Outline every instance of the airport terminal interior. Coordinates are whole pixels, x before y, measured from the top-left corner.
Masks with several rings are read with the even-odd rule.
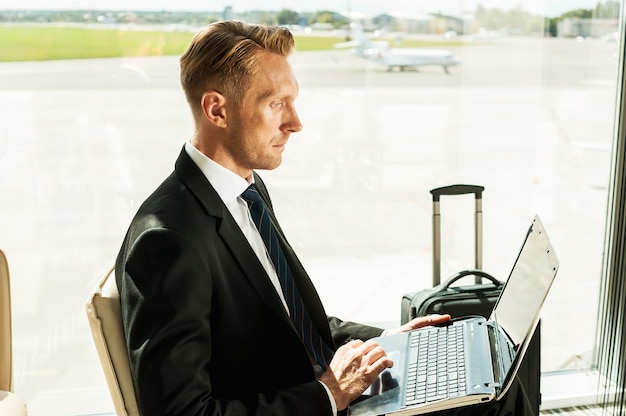
[[[296,39],[296,50],[289,59],[300,87],[296,107],[304,128],[290,137],[279,169],[259,172],[269,189],[280,224],[311,278],[329,315],[347,320],[393,326],[399,325],[402,294],[433,286],[433,202],[430,190],[453,184],[482,185],[482,264],[475,265],[475,206],[472,194],[441,198],[441,279],[477,267],[506,282],[532,218],[540,216],[560,261],[558,272],[541,312],[541,414],[618,415],[625,413],[626,345],[626,206],[626,104],[624,0],[451,1],[272,1],[265,6],[252,1],[210,2],[106,1],[87,9],[70,1],[58,1],[53,11],[45,1],[0,2],[0,121],[0,250],[6,255],[11,285],[3,288],[3,341],[0,390],[9,391],[35,416],[83,416],[124,414],[122,400],[106,369],[106,349],[97,350],[86,305],[113,264],[129,224],[142,202],[173,169],[176,157],[193,132],[193,121],[179,79],[179,57],[195,32],[210,22],[228,18],[289,27]],[[96,33],[112,33],[118,54],[99,56],[106,45],[86,47],[72,37],[43,43],[37,54],[12,59],[7,46],[38,34],[87,29],[80,42]],[[139,44],[128,43],[134,33],[144,33]],[[49,54],[68,50],[74,45],[76,56]],[[175,39],[184,39],[182,50],[171,47]]]

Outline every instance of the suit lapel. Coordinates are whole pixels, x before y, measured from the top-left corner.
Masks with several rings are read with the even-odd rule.
[[[239,227],[215,190],[200,170],[183,149],[176,162],[175,170],[182,182],[192,191],[204,208],[207,214],[217,218],[218,227],[217,231],[224,244],[226,245],[251,285],[255,290],[264,304],[291,325],[293,325],[285,310],[282,303],[262,266]]]

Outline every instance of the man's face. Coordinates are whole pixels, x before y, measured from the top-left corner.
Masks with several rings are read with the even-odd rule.
[[[253,169],[274,169],[280,165],[283,151],[291,133],[300,131],[302,127],[294,105],[295,99],[298,93],[298,84],[286,57],[264,51],[259,53],[260,72],[251,80],[250,86],[244,94],[241,105],[227,104],[227,117],[226,139],[223,144],[231,160],[231,170],[247,178]]]

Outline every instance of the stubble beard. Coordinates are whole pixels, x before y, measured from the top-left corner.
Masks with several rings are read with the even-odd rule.
[[[279,167],[282,163],[282,151],[272,148],[271,142],[260,146],[249,146],[247,140],[240,136],[232,136],[229,141],[228,151],[236,165],[247,170],[273,170]]]

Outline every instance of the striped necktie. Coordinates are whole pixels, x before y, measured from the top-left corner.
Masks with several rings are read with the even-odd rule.
[[[311,320],[298,290],[278,239],[276,230],[270,219],[267,209],[253,183],[240,195],[248,204],[252,218],[264,242],[271,259],[275,267],[288,308],[290,316],[301,338],[311,357],[326,371],[334,353],[330,348],[321,338]]]

